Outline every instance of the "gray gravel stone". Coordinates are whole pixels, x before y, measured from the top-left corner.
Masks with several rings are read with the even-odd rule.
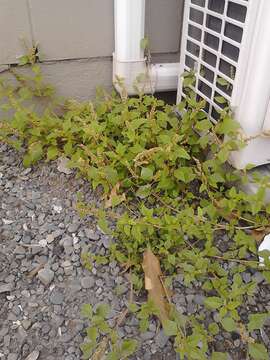
[[[198,305],[202,305],[204,304],[205,296],[201,295],[195,295],[194,298],[194,303]]]
[[[50,325],[46,324],[44,324],[41,329],[42,330],[42,334],[45,335],[49,333],[51,329]]]
[[[45,285],[47,286],[48,285],[53,281],[54,277],[54,272],[48,268],[43,268],[45,269],[41,269],[38,273],[38,277],[41,282]]]
[[[0,331],[0,339],[4,338],[4,336],[8,334],[9,330],[9,328],[7,327],[2,327],[2,329]]]
[[[242,278],[245,283],[249,283],[251,280],[251,274],[249,273],[246,272],[242,273]]]
[[[52,232],[52,234],[48,234],[46,238],[47,243],[50,244],[55,240],[55,236],[53,234]]]
[[[0,294],[2,293],[11,292],[13,290],[14,286],[14,284],[13,283],[10,283],[6,284],[1,284],[0,287]]]
[[[61,242],[62,243],[64,247],[72,247],[73,243],[73,241],[72,237],[68,236],[67,236],[63,238]]]
[[[112,243],[112,239],[109,236],[103,235],[101,237],[101,242],[105,249],[109,249]]]
[[[235,347],[239,348],[238,347],[240,346],[241,342],[239,339],[236,339],[234,342]]]
[[[68,169],[68,165],[69,159],[67,158],[63,157],[58,160],[58,166],[57,168],[60,173],[64,173],[64,174],[68,175],[72,174],[72,171],[69,167]]]
[[[64,300],[64,296],[62,292],[58,289],[53,289],[50,295],[50,302],[54,305],[60,305],[62,304]]]
[[[8,335],[6,335],[6,337],[5,335],[3,339],[5,340],[3,341],[4,347],[9,347],[10,343],[10,339],[12,338]]]
[[[148,331],[146,332],[145,332],[141,334],[140,333],[140,338],[144,341],[150,340],[154,338],[155,334],[156,333]]]
[[[253,275],[253,279],[258,283],[256,284],[261,284],[265,280],[261,272],[257,272]]]
[[[188,294],[190,295],[186,295],[186,301],[189,303],[193,302],[194,298],[194,294]]]
[[[18,305],[14,305],[16,306],[13,306],[12,310],[13,314],[17,315],[18,317],[21,313],[21,309]]]
[[[22,246],[16,246],[15,251],[14,249],[14,254],[20,255],[24,255],[26,253],[26,249]]]
[[[85,235],[88,239],[96,241],[99,240],[99,235],[98,233],[93,231],[93,230],[87,228],[84,230],[85,234]]]
[[[21,326],[19,326],[17,331],[18,337],[20,342],[23,343],[23,342],[27,337],[27,333],[23,327]]]
[[[93,277],[89,276],[85,277],[84,276],[81,280],[81,284],[82,288],[87,289],[93,288],[95,285],[95,279]]]
[[[88,323],[81,321],[80,309],[84,303],[91,303],[93,307],[101,303],[109,303],[111,309],[107,322],[114,327],[115,320],[126,307],[128,300],[129,287],[127,274],[119,274],[122,270],[116,262],[112,261],[107,265],[93,267],[91,273],[82,266],[80,261],[81,253],[89,251],[94,254],[107,255],[110,242],[115,240],[96,228],[91,216],[81,219],[75,211],[76,193],[80,190],[84,195],[86,201],[95,206],[100,203],[99,195],[91,190],[88,183],[71,176],[67,177],[57,170],[55,162],[36,166],[28,173],[23,174],[27,179],[19,178],[25,169],[19,164],[19,157],[0,143],[0,219],[12,220],[12,224],[4,224],[0,221],[1,250],[0,255],[0,286],[11,286],[8,291],[4,291],[0,296],[1,307],[0,314],[0,353],[4,354],[4,360],[24,360],[35,351],[40,351],[40,358],[48,360],[61,359],[79,360],[81,356],[79,344],[83,342]],[[157,326],[154,320],[150,322],[148,331],[144,334],[138,332],[139,321],[131,314],[119,330],[120,339],[135,338],[143,345],[135,356],[142,360],[175,360],[172,343],[161,329],[157,334]],[[179,312],[184,314],[198,312],[198,307],[203,305],[204,295],[201,282],[195,281],[189,286],[185,286],[183,274],[178,274],[173,282],[173,295],[172,300]],[[242,273],[244,283],[249,283],[250,278],[257,281],[256,295],[251,302],[251,297],[245,298],[239,312],[243,323],[247,322],[249,313],[257,313],[270,311],[270,299],[269,288],[259,272],[255,274],[251,271]],[[216,351],[231,352],[231,359],[236,360],[244,346],[231,334],[226,334],[221,326],[219,335],[214,337],[211,346]],[[41,283],[34,278],[30,279],[26,275],[42,261],[47,263],[52,279]],[[219,321],[218,312],[200,308],[200,313],[206,319],[202,320],[206,329],[213,320]],[[268,327],[264,326],[265,332],[253,331],[251,335],[258,342],[263,341],[268,346]],[[235,266],[235,262],[219,262],[227,272]],[[217,244],[223,243],[225,248],[229,247],[229,240],[222,235]],[[46,240],[44,246],[31,246],[38,244],[42,240]],[[146,298],[136,297],[136,301],[143,303]],[[231,345],[231,349],[227,349],[227,342]],[[38,280],[43,272],[37,275]],[[68,174],[73,172],[68,168]]]
[[[22,321],[22,325],[25,330],[27,330],[31,327],[32,323],[31,320],[25,319],[23,320]]]
[[[67,229],[70,233],[75,233],[78,229],[80,225],[79,223],[73,223],[69,225]]]
[[[18,355],[14,353],[9,353],[11,354],[8,354],[7,360],[17,360],[18,359]]]
[[[164,348],[168,342],[169,341],[169,337],[165,335],[165,334],[163,330],[161,330],[157,335],[155,338],[155,341],[159,348]]]

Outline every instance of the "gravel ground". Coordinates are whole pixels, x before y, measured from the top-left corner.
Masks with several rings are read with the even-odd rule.
[[[101,303],[107,303],[111,305],[112,310],[109,316],[109,322],[113,322],[125,307],[129,294],[129,282],[115,262],[95,268],[90,272],[82,267],[80,259],[81,252],[89,251],[93,253],[104,255],[108,253],[110,238],[99,231],[93,218],[89,216],[82,220],[75,211],[77,192],[83,193],[86,201],[98,204],[98,195],[91,192],[89,184],[71,174],[60,173],[56,163],[41,164],[31,169],[24,169],[17,153],[0,143],[0,359],[15,360],[25,359],[30,360],[40,359],[53,360],[61,359],[70,360],[82,358],[78,345],[83,342],[86,324],[80,316],[80,308],[85,302],[94,305]],[[139,334],[137,318],[129,316],[120,330],[120,336],[136,338],[141,344],[141,348],[133,359],[162,359],[171,360],[176,359],[171,342],[159,328],[158,324],[153,320],[148,331],[143,334]],[[183,287],[183,279],[180,274],[174,283],[174,294],[173,299],[178,309],[185,314],[205,313],[205,322],[210,324],[217,315],[215,312],[207,312],[203,306],[204,296],[200,289],[200,284],[192,288]],[[255,272],[245,272],[242,277],[247,283],[254,279],[258,282],[257,299],[248,299],[241,312],[244,321],[249,312],[259,312],[270,311],[270,288],[264,282],[260,274]],[[230,351],[230,358],[234,360],[245,358],[242,351],[243,345],[238,334],[219,333],[215,338],[212,348],[218,351]],[[270,347],[270,320],[261,332],[253,332],[251,336],[264,342],[266,346]],[[35,276],[30,276],[32,269],[41,269]],[[223,238],[220,245],[223,246],[227,238]]]

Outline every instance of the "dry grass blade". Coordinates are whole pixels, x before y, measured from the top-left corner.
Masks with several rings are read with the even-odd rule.
[[[31,279],[35,277],[40,270],[44,268],[45,264],[46,263],[40,263],[39,265],[27,274],[27,277]]]
[[[101,342],[93,355],[90,360],[103,360],[105,355],[106,350],[108,345],[109,340],[108,337],[104,337],[102,341]]]
[[[167,301],[169,291],[165,290],[164,285],[161,280],[162,278],[162,274],[159,261],[157,257],[153,253],[149,248],[144,252],[143,259],[143,268],[145,275],[145,288],[148,292],[148,296],[150,300],[152,300],[156,307],[158,311],[158,316],[162,324],[169,319],[169,314],[168,316],[169,308],[169,304]]]
[[[152,156],[156,154],[157,152],[165,150],[161,147],[156,147],[154,148],[148,149],[143,151],[137,155],[134,159],[134,161],[135,167],[136,167],[147,164],[152,160]]]
[[[247,344],[252,343],[256,342],[255,341],[252,337],[250,337],[248,332],[247,331],[245,327],[246,326],[241,323],[239,323],[239,332],[242,342]]]

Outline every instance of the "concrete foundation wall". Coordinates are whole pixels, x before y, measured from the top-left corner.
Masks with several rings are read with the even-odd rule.
[[[5,76],[7,66],[18,63],[19,57],[27,53],[27,49],[37,44],[39,50],[42,72],[45,79],[56,87],[59,94],[64,96],[85,99],[93,97],[97,85],[108,89],[112,87],[112,55],[114,44],[113,0],[0,0],[0,77]],[[184,0],[146,0],[146,34],[150,40],[153,62],[178,62],[180,45],[183,6]]]

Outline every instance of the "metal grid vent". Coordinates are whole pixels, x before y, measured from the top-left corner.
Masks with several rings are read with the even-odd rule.
[[[204,98],[207,104],[205,109],[210,115],[213,120],[218,120],[220,114],[215,110],[224,108],[230,101],[232,96],[237,68],[241,50],[249,3],[248,0],[186,0],[189,2],[187,18],[186,43],[184,58],[184,69],[187,71],[194,70],[196,74],[196,79],[195,90],[198,95],[198,99]],[[226,99],[226,103],[221,103],[217,100],[220,96]]]

